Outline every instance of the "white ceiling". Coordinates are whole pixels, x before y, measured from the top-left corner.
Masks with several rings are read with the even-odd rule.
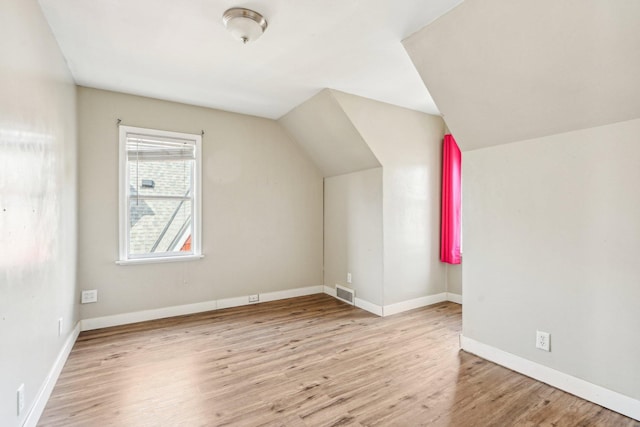
[[[403,39],[431,22],[461,2],[457,0],[257,0],[250,1],[204,0],[39,0],[41,6],[77,83],[82,85],[204,106],[277,119],[324,88],[331,88],[420,111],[438,115],[437,108],[401,43]],[[270,24],[264,35],[253,43],[243,45],[227,32],[221,21],[222,13],[230,7],[247,7],[262,13]]]

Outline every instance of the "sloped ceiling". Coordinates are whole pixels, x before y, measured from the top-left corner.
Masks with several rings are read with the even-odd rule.
[[[448,125],[463,150],[468,150],[633,119],[640,116],[640,0],[467,0],[458,7],[408,38],[403,43]]]
[[[335,98],[331,90],[325,89],[297,107],[281,118],[279,122],[287,131],[305,150],[318,167],[324,177],[339,175],[381,166],[379,162]]]

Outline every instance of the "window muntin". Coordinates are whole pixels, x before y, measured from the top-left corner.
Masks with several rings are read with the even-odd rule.
[[[200,194],[201,136],[125,126],[120,126],[120,261],[124,262],[128,261],[187,257],[200,255]]]

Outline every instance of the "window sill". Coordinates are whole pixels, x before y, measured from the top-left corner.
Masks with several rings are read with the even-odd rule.
[[[145,264],[164,263],[186,261],[191,261],[200,259],[204,258],[204,255],[175,256],[166,257],[146,258],[135,259],[121,260],[117,260],[115,263],[118,265],[130,265]]]

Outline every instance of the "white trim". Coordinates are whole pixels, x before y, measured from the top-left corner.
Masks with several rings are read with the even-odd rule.
[[[383,316],[387,316],[396,314],[418,308],[442,302],[447,300],[447,292],[437,294],[425,296],[388,305],[385,305],[383,309]]]
[[[246,305],[307,295],[322,293],[322,286],[311,286],[309,287],[263,293],[260,294],[260,301],[253,303],[248,303],[249,295],[244,296],[214,300],[190,304],[160,308],[86,319],[81,320],[81,330],[84,331],[145,321],[190,314]]]
[[[260,302],[265,302],[285,299],[323,293],[323,286],[319,285],[320,286],[312,286],[272,292],[259,294]]]
[[[332,287],[325,285],[323,286],[324,292],[324,293],[331,296],[336,297],[336,289]]]
[[[257,304],[262,301],[249,302],[249,296],[241,296],[239,297],[234,297],[221,299],[217,300],[217,305],[216,309],[223,309],[248,305]]]
[[[383,306],[377,305],[357,297],[354,300],[356,307],[363,309],[379,316],[387,316],[422,307],[446,301],[459,302],[450,298],[459,299],[461,304],[461,296],[444,292],[439,294],[421,297],[389,305]],[[330,286],[324,285],[324,293],[338,299],[336,296],[336,289]]]
[[[127,221],[123,220],[128,216],[126,199],[129,189],[127,185],[128,179],[126,146],[125,139],[126,141],[127,128],[124,126],[119,126],[119,143],[118,147],[119,159],[119,181],[118,186],[119,214],[118,218],[119,230],[119,255],[118,257],[121,261],[127,259],[128,248],[127,239]]]
[[[203,134],[196,136],[195,170],[194,175],[194,203],[192,207],[193,232],[192,239],[192,251],[194,255],[202,255],[202,140]]]
[[[356,307],[364,310],[379,316],[382,316],[383,311],[383,307],[372,303],[357,297],[354,297],[354,304]],[[324,284],[323,289],[324,293],[348,304],[348,303],[336,297],[336,288],[325,285]]]
[[[256,304],[260,303],[304,296],[323,293],[323,286],[311,286],[309,287],[299,288],[263,293],[259,293],[259,300],[255,302],[249,302],[249,297],[247,296],[235,297],[217,300],[217,309],[221,309]]]
[[[462,295],[458,294],[452,293],[447,292],[447,301],[453,302],[458,304],[462,304]]]
[[[381,316],[383,315],[383,307],[379,305],[377,305],[367,301],[356,297],[354,302],[356,307],[360,308],[376,315]]]
[[[619,393],[540,364],[461,335],[461,344],[463,350],[537,380],[622,414],[640,421],[640,401]]]
[[[159,258],[164,258],[160,262],[178,261],[192,259],[201,255],[202,193],[202,135],[129,126],[119,125],[119,258],[116,263],[121,265],[138,263],[142,260],[152,262]],[[193,193],[188,199],[194,201],[191,205],[192,215],[191,233],[192,237],[191,254],[194,258],[182,257],[164,257],[149,253],[140,258],[129,258],[129,225],[128,198],[130,181],[128,165],[129,160],[126,153],[127,137],[129,133],[139,134],[184,140],[193,142],[195,150],[193,177]]]
[[[43,412],[56,383],[81,330],[81,323],[79,320],[67,338],[40,389],[23,423],[23,427],[35,427],[37,424]]]
[[[170,317],[209,311],[217,309],[217,301],[213,300],[204,302],[146,310],[119,314],[93,318],[85,319],[81,320],[81,330],[85,331],[134,323]]]
[[[116,264],[121,265],[133,265],[142,264],[163,263],[174,262],[187,261],[191,261],[200,259],[204,258],[204,255],[199,255],[172,256],[148,258],[141,258],[135,259],[119,260],[115,261]]]

